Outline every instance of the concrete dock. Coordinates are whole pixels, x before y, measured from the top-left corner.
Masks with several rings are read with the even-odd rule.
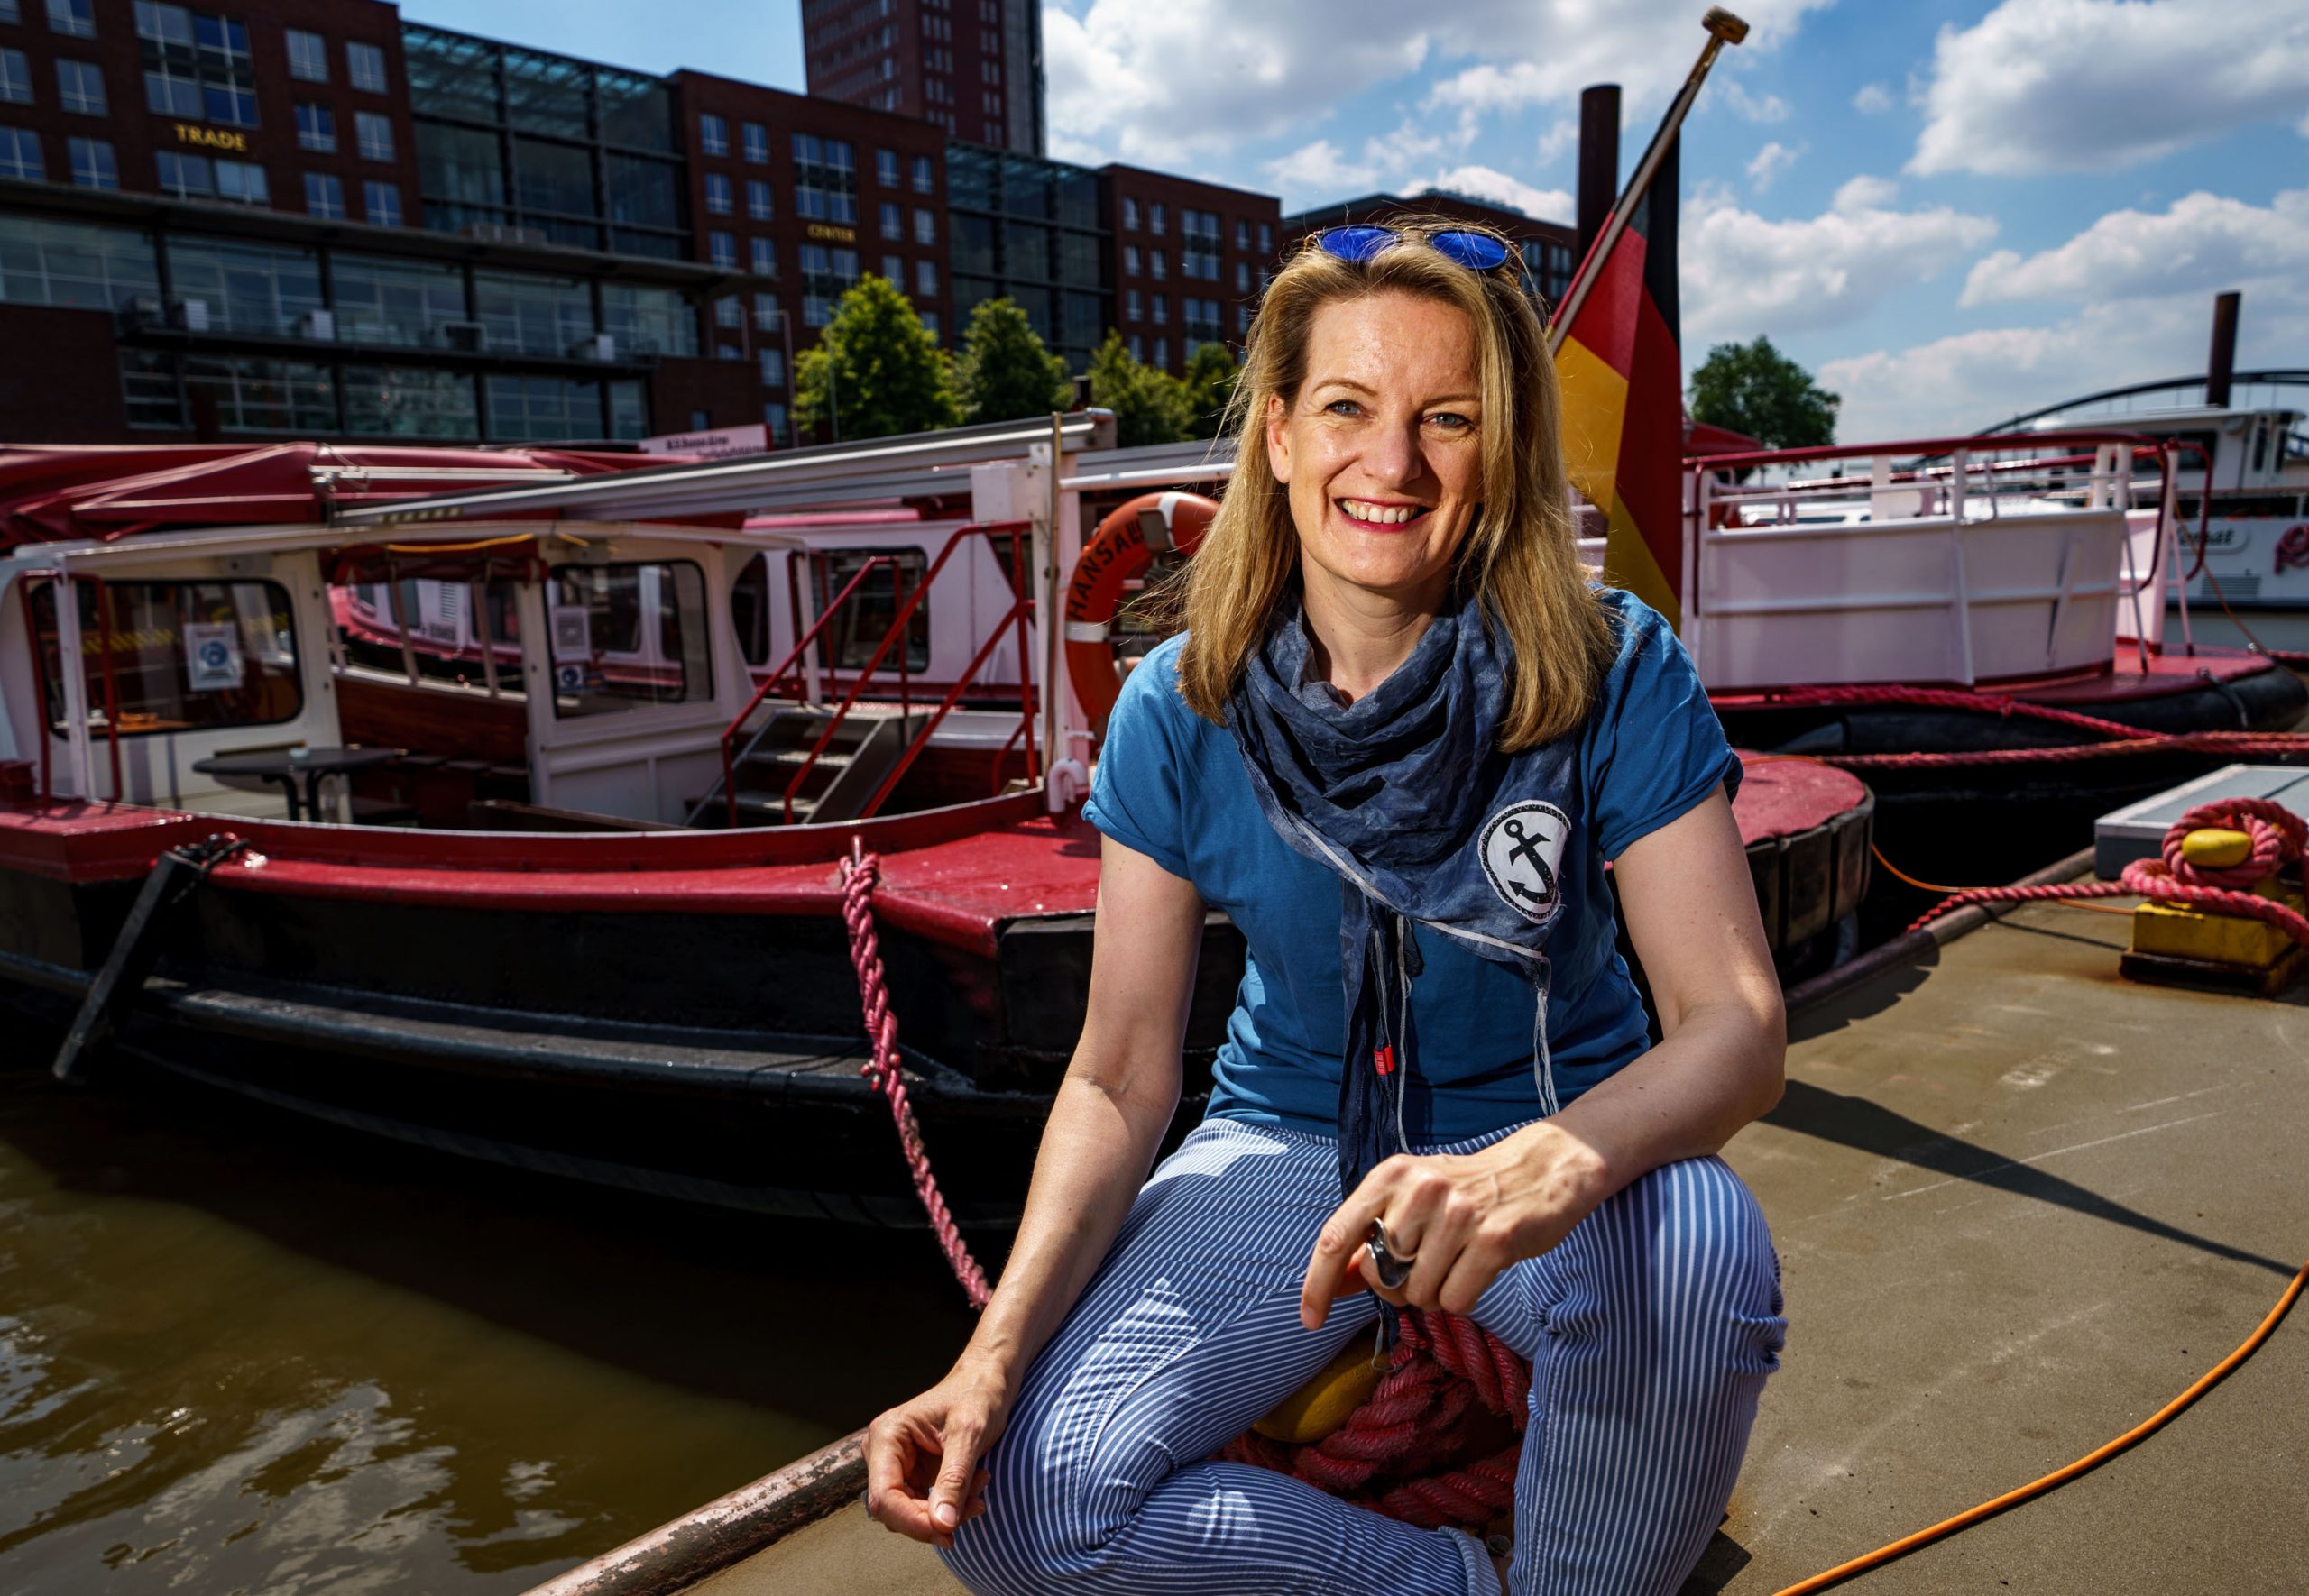
[[[2116,974],[2128,922],[2119,916],[2047,905],[2024,908],[1798,1017],[1783,1105],[1726,1151],[1762,1199],[1781,1249],[1792,1329],[1782,1369],[1769,1387],[1731,1512],[1687,1592],[1769,1593],[2066,1463],[2140,1421],[2225,1355],[2262,1319],[2309,1250],[2309,989],[2276,1001],[2135,985]],[[1852,1588],[1881,1592],[2298,1591],[2309,1583],[2309,1308],[2301,1309],[2252,1360],[2164,1431],[2077,1481],[1868,1575]],[[956,1592],[928,1550],[881,1531],[854,1504],[693,1588],[696,1596]]]

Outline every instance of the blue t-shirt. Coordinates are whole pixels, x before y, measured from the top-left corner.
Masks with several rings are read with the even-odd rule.
[[[1246,969],[1215,1064],[1210,1114],[1324,1133],[1335,1129],[1345,1018],[1339,940],[1340,878],[1285,844],[1261,813],[1231,732],[1196,715],[1180,696],[1175,670],[1182,638],[1172,638],[1149,653],[1121,689],[1094,774],[1086,818],[1105,835],[1192,883],[1206,903],[1228,913],[1249,946]],[[1625,963],[1613,946],[1614,919],[1601,866],[1638,839],[1689,812],[1720,784],[1735,790],[1741,771],[1684,648],[1660,615],[1624,591],[1601,590],[1620,646],[1587,722],[1569,735],[1578,745],[1569,849],[1587,850],[1586,868],[1562,871],[1567,899],[1549,937],[1552,985],[1545,1019],[1557,1096],[1565,1104],[1647,1048],[1647,1017]],[[1417,1066],[1407,1085],[1404,1123],[1413,1142],[1430,1145],[1468,1138],[1538,1117],[1532,982],[1522,973],[1472,953],[1447,933],[1413,926],[1425,970],[1412,986]]]

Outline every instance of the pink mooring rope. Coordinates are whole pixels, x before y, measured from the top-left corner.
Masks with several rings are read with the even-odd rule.
[[[860,1071],[888,1098],[912,1180],[939,1244],[973,1309],[983,1309],[991,1294],[985,1277],[958,1230],[936,1182],[918,1124],[907,1097],[897,1044],[897,1026],[889,1002],[873,913],[872,898],[879,879],[879,859],[854,839],[851,858],[842,861],[843,912],[871,1054]]]
[[[1912,931],[1956,908],[1984,903],[2090,899],[2128,895],[2258,919],[2286,932],[2298,943],[2309,948],[2309,919],[2277,901],[2243,890],[2286,865],[2299,862],[2309,837],[2309,823],[2281,805],[2264,799],[2237,798],[2201,804],[2185,813],[2165,834],[2159,859],[2133,861],[2117,882],[1978,888],[1949,895],[1914,922]],[[2228,867],[2197,867],[2184,861],[2180,848],[2188,832],[2203,827],[2241,830],[2253,840],[2252,854],[2246,863]]]

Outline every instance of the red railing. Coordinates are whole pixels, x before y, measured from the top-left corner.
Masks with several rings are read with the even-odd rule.
[[[74,574],[69,578],[59,569],[40,569],[22,573],[18,585],[23,613],[27,644],[32,656],[41,738],[41,798],[43,803],[52,800],[51,751],[52,735],[47,724],[48,679],[36,617],[32,579],[44,576],[62,593],[69,593],[77,608],[76,583],[88,582],[97,593],[99,645],[113,802],[119,803],[124,795],[116,674],[113,657],[112,608],[105,579],[92,574]],[[62,666],[60,607],[64,600],[60,595],[55,601],[59,609],[60,666]],[[79,664],[85,684],[85,657]]]
[[[761,705],[818,639],[838,612],[878,566],[888,565],[895,571],[901,562],[899,556],[877,555],[869,557],[796,642],[791,652],[761,682],[744,707],[725,729],[721,740],[722,780],[729,824],[734,828],[739,821],[733,746],[746,720]],[[798,584],[794,582],[792,562],[789,557],[789,591],[796,595],[794,614],[798,624]]]
[[[1018,647],[1021,720],[1030,721],[1034,713],[1025,618],[1033,611],[1032,601],[1018,591],[1025,571],[1020,537],[1032,525],[1026,520],[968,525],[957,530],[943,547],[920,582],[899,604],[890,627],[789,782],[783,796],[783,819],[792,823],[794,799],[895,644],[906,636],[912,619],[957,549],[970,537],[1009,536],[1012,556],[1007,574],[1015,599],[936,711],[862,811],[861,818],[869,817],[929,740],[929,733],[960,699],[1006,628],[1015,626]],[[1033,743],[1028,737],[1028,758],[1033,759]]]

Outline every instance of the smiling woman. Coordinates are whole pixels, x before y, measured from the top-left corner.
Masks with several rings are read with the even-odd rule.
[[[1187,578],[1184,633],[1149,652],[1116,702],[1084,815],[1105,835],[1090,999],[1081,1041],[1053,1106],[1017,1242],[969,1346],[946,1380],[869,1427],[868,1509],[892,1529],[933,1542],[977,1592],[1325,1590],[1404,1592],[1674,1591],[1722,1512],[1782,1335],[1777,1265],[1761,1213],[1715,1151],[1778,1097],[1785,1040],[1779,996],[1727,795],[1740,771],[1673,632],[1633,597],[1592,586],[1576,559],[1551,362],[1508,252],[1465,260],[1419,218],[1343,249],[1319,234],[1269,286],[1237,394],[1237,466]],[[1534,1365],[1511,1552],[1455,1528],[1414,1529],[1262,1468],[1209,1459],[1369,1330],[1407,1307],[1466,1314]],[[1202,924],[1215,907],[1241,930],[1250,952],[1203,1123],[1147,1178],[1181,1087],[1180,1049]],[[1656,1045],[1616,939],[1615,901],[1651,981],[1664,1041]]]

